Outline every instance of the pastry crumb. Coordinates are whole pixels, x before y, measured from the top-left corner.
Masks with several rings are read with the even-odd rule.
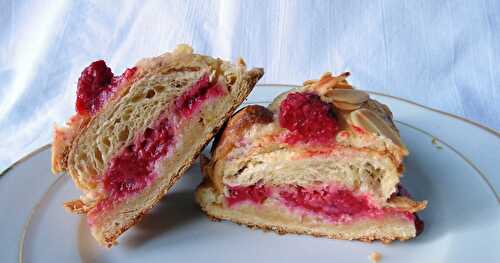
[[[439,146],[438,139],[436,138],[432,138],[432,139],[431,143],[436,146],[437,149],[440,150],[444,148],[440,145]]]
[[[381,260],[382,256],[379,252],[374,251],[374,252],[371,253],[369,257],[372,263],[377,263]]]

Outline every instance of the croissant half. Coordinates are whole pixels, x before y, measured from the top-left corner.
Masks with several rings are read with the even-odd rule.
[[[179,45],[175,51],[153,58],[143,59],[120,76],[114,76],[102,60],[95,62],[85,69],[78,83],[77,112],[64,127],[55,127],[52,151],[52,169],[54,173],[66,172],[83,193],[81,198],[66,203],[65,207],[71,212],[85,214],[92,233],[96,240],[104,246],[112,246],[119,235],[139,221],[143,215],[159,201],[186,170],[218,129],[247,96],[263,74],[263,69],[247,70],[242,59],[233,64],[216,58],[195,54],[188,45]]]

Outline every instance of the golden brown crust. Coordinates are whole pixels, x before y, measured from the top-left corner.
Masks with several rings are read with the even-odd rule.
[[[282,227],[278,226],[274,227],[270,227],[265,225],[261,225],[242,222],[241,221],[229,220],[239,225],[245,226],[253,230],[257,230],[257,229],[261,230],[265,232],[274,232],[280,235],[292,234],[303,235],[309,235],[318,238],[341,239],[346,239],[339,235],[301,231],[288,230]],[[351,239],[363,242],[370,243],[374,241],[379,241],[385,244],[390,244],[395,241],[406,241],[412,238],[384,238],[380,239],[372,235],[370,236],[363,237],[356,239]],[[218,221],[227,220],[229,219],[218,218],[214,216],[209,214],[206,210],[202,209],[202,210],[209,219],[213,221]]]
[[[251,105],[242,109],[233,115],[228,121],[226,126],[221,134],[214,142],[212,149],[213,155],[215,159],[220,159],[226,156],[232,149],[239,140],[241,140],[245,132],[252,126],[256,124],[265,124],[273,121],[273,113],[263,106],[257,105]]]

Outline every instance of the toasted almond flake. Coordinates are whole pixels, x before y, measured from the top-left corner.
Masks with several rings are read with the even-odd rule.
[[[339,102],[343,102],[353,104],[359,104],[363,103],[369,99],[369,95],[365,92],[360,90],[350,89],[333,89],[333,90],[328,91],[327,96],[331,97],[334,101]]]
[[[327,78],[331,78],[332,77],[332,73],[328,71],[324,73],[323,73],[320,78],[321,79]]]
[[[246,64],[243,58],[239,57],[238,57],[236,61],[236,65],[240,66],[241,67],[246,67]]]
[[[337,89],[353,89],[353,87],[344,80],[345,81],[337,83],[338,84],[334,87]]]
[[[393,196],[388,200],[387,205],[389,207],[403,211],[408,212],[414,213],[422,210],[426,208],[427,204],[427,200],[421,201],[416,201],[409,198],[405,196]]]
[[[350,76],[350,72],[345,72],[341,73],[338,77],[344,79],[344,80],[348,77]]]
[[[406,146],[402,142],[398,133],[383,120],[383,119],[373,112],[365,108],[361,108],[350,113],[350,119],[353,124],[361,127],[369,131],[386,137],[390,139],[395,144],[402,148],[406,151],[407,150]]]
[[[306,91],[314,92],[322,96],[326,94],[330,91],[334,89],[352,89],[352,87],[347,83],[346,78],[350,75],[347,71],[337,76],[333,76],[331,72],[326,72],[321,76],[319,80],[308,80],[304,82],[305,90]]]
[[[321,95],[322,95],[326,94],[329,90],[334,89],[335,85],[338,83],[339,79],[333,76],[332,76],[331,72],[326,72],[321,76],[320,80],[316,82],[308,88],[310,91],[314,91]]]
[[[347,111],[352,111],[360,108],[361,105],[359,104],[353,104],[344,102],[332,101],[332,102],[336,108]]]
[[[364,113],[369,112],[369,110],[365,109],[359,109],[350,113],[350,120],[353,126],[356,126],[361,128],[369,132],[375,133],[379,133],[379,131],[377,127],[373,124],[373,122],[368,119]]]
[[[303,82],[304,87],[305,86],[313,84],[319,81],[317,80],[307,80]]]
[[[175,48],[174,53],[193,54],[193,50],[189,45],[185,44],[180,44]]]

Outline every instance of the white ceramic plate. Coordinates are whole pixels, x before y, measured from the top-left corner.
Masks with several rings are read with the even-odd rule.
[[[202,262],[368,262],[369,253],[376,251],[382,254],[384,262],[500,262],[500,200],[498,195],[500,187],[500,135],[496,132],[455,116],[427,108],[408,101],[385,95],[372,93],[371,96],[389,105],[393,112],[402,136],[411,152],[406,161],[406,175],[403,180],[405,185],[416,198],[429,200],[429,206],[421,215],[425,223],[424,233],[414,240],[406,242],[396,242],[390,245],[334,240],[295,235],[280,236],[274,233],[253,230],[228,222],[211,222],[201,213],[194,202],[193,191],[201,179],[199,165],[194,165],[154,211],[140,223],[121,237],[119,245],[110,250],[98,247],[88,232],[83,218],[66,213],[62,207],[62,202],[78,197],[79,193],[66,176],[57,177],[50,174],[50,147],[44,147],[15,164],[0,179],[0,262],[11,262]],[[287,85],[258,85],[246,103],[267,103],[280,93],[294,87]]]

